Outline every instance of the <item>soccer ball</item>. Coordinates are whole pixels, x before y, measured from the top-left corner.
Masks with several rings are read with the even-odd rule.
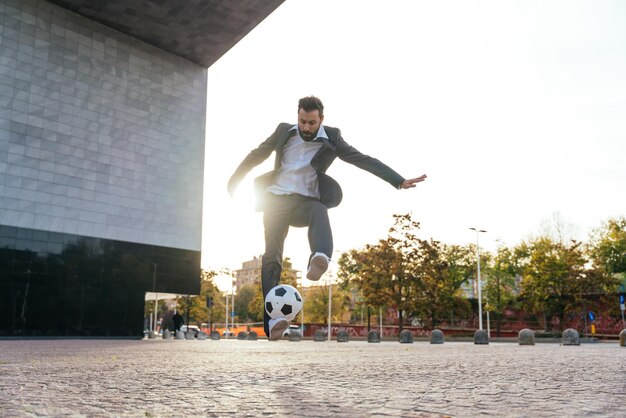
[[[269,291],[265,299],[265,309],[269,316],[273,319],[281,317],[285,317],[289,321],[294,320],[302,308],[302,299],[300,294],[297,289],[289,285],[277,285]]]

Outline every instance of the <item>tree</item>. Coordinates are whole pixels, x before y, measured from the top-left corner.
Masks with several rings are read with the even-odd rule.
[[[417,241],[415,233],[419,228],[419,222],[413,221],[410,214],[396,215],[387,238],[374,245],[366,245],[363,250],[352,250],[341,257],[339,262],[340,270],[338,275],[342,280],[342,287],[347,288],[352,287],[358,290],[359,298],[368,308],[368,327],[370,322],[370,312],[369,307],[381,308],[385,306],[391,306],[398,310],[399,318],[399,325],[401,331],[404,323],[404,312],[412,306],[413,294],[417,288],[415,281],[417,277],[411,267],[414,263],[411,258],[415,256],[414,248]]]
[[[223,320],[225,316],[224,307],[224,296],[218,289],[214,282],[214,278],[218,273],[212,270],[201,270],[201,290],[199,296],[189,297],[182,297],[178,299],[177,308],[185,318],[185,323],[194,324],[199,324],[208,321],[209,315],[209,309],[207,306],[207,297],[211,297],[213,304],[211,308],[211,314],[212,322]]]
[[[262,320],[262,316],[259,320],[255,312],[250,312],[250,307],[253,300],[260,292],[259,286],[253,285],[245,285],[240,288],[238,288],[235,300],[235,312],[241,322],[247,322],[252,321],[254,322]]]
[[[594,265],[606,273],[613,276],[617,275],[626,280],[626,218],[622,218],[610,219],[592,233],[591,241],[588,247],[588,252]]]
[[[517,254],[527,254],[523,269],[521,294],[523,306],[529,311],[538,312],[544,312],[548,317],[555,316],[559,319],[558,328],[561,332],[565,314],[581,304],[583,295],[591,293],[604,293],[615,284],[615,280],[603,274],[598,274],[597,270],[587,268],[588,259],[584,255],[581,243],[573,240],[568,244],[559,243],[548,237],[540,237],[530,242],[521,244]]]
[[[419,222],[413,220],[410,214],[398,215],[394,214],[394,224],[389,230],[389,235],[383,246],[389,246],[392,250],[390,252],[392,273],[389,291],[390,291],[389,298],[398,310],[399,324],[399,330],[402,331],[403,326],[404,312],[412,306],[412,301],[415,300],[415,293],[422,283],[423,277],[419,277],[421,272],[415,269],[416,263],[418,256],[416,249],[424,242],[416,237],[416,233],[420,226]]]
[[[539,237],[544,237],[549,238],[553,241],[562,244],[566,244],[574,239],[577,234],[578,229],[576,225],[564,219],[560,212],[557,211],[553,213],[551,218],[541,220]]]
[[[449,292],[448,298],[452,306],[447,306],[452,316],[456,315],[463,318],[470,316],[472,312],[470,302],[467,298],[462,290],[462,286],[472,280],[472,274],[475,270],[476,265],[475,260],[474,253],[471,246],[444,245],[443,250],[443,255],[446,265],[446,274],[443,279],[447,284],[442,290]]]
[[[306,314],[306,320],[311,323],[322,323],[327,324],[328,320],[328,302],[329,290],[327,284],[309,287],[307,295],[304,299],[304,310]],[[339,286],[333,285],[332,292],[331,321],[341,321],[346,310],[348,298],[345,291]]]
[[[401,330],[405,311],[430,322],[433,327],[441,317],[456,308],[467,311],[469,307],[460,290],[461,285],[468,279],[471,265],[468,252],[457,246],[449,247],[435,240],[420,240],[415,233],[419,228],[419,223],[413,220],[410,214],[394,215],[394,223],[386,240],[381,240],[375,245],[366,245],[363,250],[352,250],[343,254],[339,261],[339,275],[345,288],[356,288],[361,302],[369,307],[393,306],[398,310]]]
[[[358,250],[353,249],[346,252],[342,253],[338,261],[339,268],[337,275],[340,280],[340,286],[343,290],[351,292],[355,295],[356,307],[360,308],[367,307],[367,316],[368,332],[371,328],[371,310],[372,302],[366,296],[363,287],[361,272],[364,266],[361,265],[362,258]]]
[[[253,297],[248,305],[248,315],[253,322],[259,322],[263,321],[265,308],[261,285],[255,285],[256,289]]]
[[[505,309],[513,304],[515,300],[515,279],[517,270],[513,252],[512,250],[506,247],[499,247],[492,263],[486,266],[485,272],[486,282],[484,296],[487,302],[486,306],[488,311],[495,313],[496,318],[496,336],[500,337],[502,315]]]
[[[429,323],[432,328],[436,327],[439,320],[449,313],[466,313],[470,310],[469,303],[460,290],[462,284],[467,281],[471,273],[471,256],[466,248],[455,246],[447,246],[438,241],[432,240],[418,240],[418,244],[414,249],[413,262],[411,269],[412,282],[417,288],[411,303],[411,313],[420,319],[425,323]]]
[[[394,274],[398,269],[398,261],[400,257],[396,249],[391,246],[387,240],[381,240],[375,245],[367,245],[361,250],[354,249],[342,254],[339,261],[339,269],[338,276],[341,281],[341,289],[356,289],[360,296],[361,304],[368,307],[368,327],[370,322],[370,308],[378,309],[388,305],[394,305],[397,298],[394,292],[394,282],[398,281]]]
[[[283,284],[287,284],[297,288],[297,279],[293,265],[289,257],[285,257],[283,260],[283,267],[281,272],[280,283]]]

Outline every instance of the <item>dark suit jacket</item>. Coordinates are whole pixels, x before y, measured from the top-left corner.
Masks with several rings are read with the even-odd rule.
[[[320,201],[329,208],[336,207],[341,201],[343,196],[341,188],[337,182],[325,173],[337,156],[342,160],[369,172],[390,183],[393,187],[398,188],[404,179],[401,175],[377,159],[361,153],[344,141],[338,128],[324,126],[329,139],[322,138],[323,144],[321,148],[312,159],[311,166],[317,171]],[[255,178],[255,190],[257,194],[257,210],[263,210],[263,196],[267,187],[272,184],[282,162],[283,149],[288,139],[298,132],[290,130],[293,124],[280,123],[273,134],[248,154],[235,171],[228,183],[228,190],[232,192],[250,170],[268,158],[272,152],[276,152],[274,170]]]

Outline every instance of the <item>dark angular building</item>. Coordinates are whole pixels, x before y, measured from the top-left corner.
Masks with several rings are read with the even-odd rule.
[[[207,68],[281,4],[283,0],[0,0],[0,319],[0,336],[103,336],[142,337],[145,291],[190,294],[199,293],[204,153],[207,87]]]

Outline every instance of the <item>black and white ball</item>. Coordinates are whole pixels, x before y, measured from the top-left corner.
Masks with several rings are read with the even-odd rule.
[[[272,288],[268,293],[265,299],[265,309],[269,316],[273,319],[281,317],[285,317],[289,321],[294,320],[302,308],[302,299],[300,294],[297,289],[292,286],[280,284]]]

